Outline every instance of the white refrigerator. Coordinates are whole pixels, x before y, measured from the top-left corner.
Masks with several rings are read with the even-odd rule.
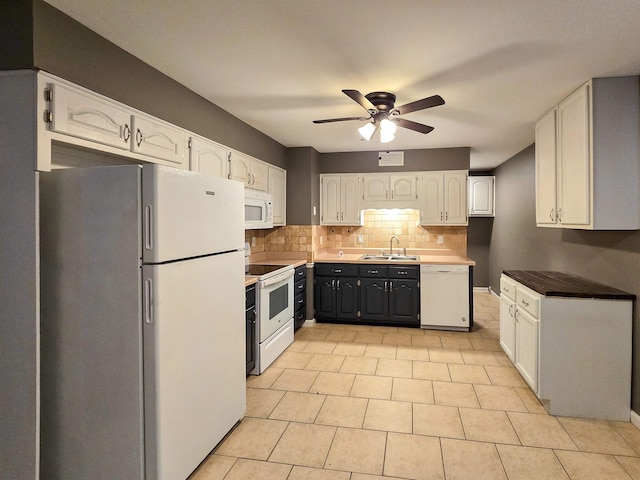
[[[242,183],[158,165],[126,165],[61,170],[40,174],[41,282],[41,471],[46,479],[123,479],[174,480],[186,478],[245,414],[245,363],[243,187]]]

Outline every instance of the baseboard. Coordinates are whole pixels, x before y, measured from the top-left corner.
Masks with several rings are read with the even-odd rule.
[[[474,285],[473,290],[473,292],[481,292],[485,293],[490,292],[490,288],[488,287],[475,287]]]
[[[635,412],[632,409],[630,412],[630,420],[633,425],[640,429],[640,415]]]

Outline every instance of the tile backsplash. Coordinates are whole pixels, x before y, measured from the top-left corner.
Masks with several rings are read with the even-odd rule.
[[[266,230],[245,230],[245,241],[251,242],[255,237],[255,244],[252,248],[252,253],[273,252],[307,252],[307,262],[313,262],[313,252],[328,248],[352,247],[359,248],[389,248],[390,237],[395,234],[399,240],[399,245],[394,240],[394,248],[445,249],[467,251],[467,226],[434,226],[424,227],[419,225],[420,214],[419,210],[395,210],[364,210],[364,224],[360,226],[311,226],[289,225]],[[438,244],[438,237],[442,237],[443,244]]]

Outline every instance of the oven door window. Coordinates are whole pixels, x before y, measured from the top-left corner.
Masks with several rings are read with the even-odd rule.
[[[269,293],[269,319],[272,319],[285,310],[289,305],[289,286],[287,282],[279,287],[270,292]]]

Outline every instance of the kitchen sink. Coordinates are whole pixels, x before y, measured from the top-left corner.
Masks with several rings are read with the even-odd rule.
[[[392,262],[397,261],[419,261],[419,255],[406,255],[394,254],[390,255],[374,254],[368,255],[370,254],[365,254],[360,257],[360,260],[390,261]]]

